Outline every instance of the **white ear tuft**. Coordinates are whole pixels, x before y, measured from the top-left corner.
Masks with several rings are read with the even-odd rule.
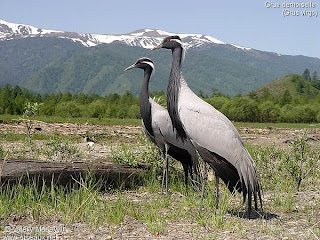
[[[179,43],[181,45],[182,49],[182,61],[184,61],[186,53],[186,48],[184,44],[181,40],[177,39],[171,39],[171,41],[175,41]]]
[[[187,50],[185,46],[183,44],[182,46],[182,63],[185,59],[185,56],[187,52]]]
[[[153,63],[148,61],[143,61],[142,63],[148,64],[152,69],[151,78],[153,76],[155,72],[155,68]]]

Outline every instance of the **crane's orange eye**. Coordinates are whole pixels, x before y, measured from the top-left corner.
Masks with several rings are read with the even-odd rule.
[[[168,38],[165,40],[168,42],[171,40]]]

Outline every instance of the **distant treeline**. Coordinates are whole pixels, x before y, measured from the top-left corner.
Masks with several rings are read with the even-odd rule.
[[[0,114],[22,115],[27,102],[36,102],[41,103],[39,114],[43,116],[77,117],[104,118],[140,118],[139,103],[139,98],[127,91],[124,95],[112,94],[103,97],[95,94],[88,95],[83,93],[73,94],[69,92],[56,94],[34,94],[27,90],[17,86],[13,87],[8,84],[4,86],[0,86]],[[230,119],[234,121],[253,122],[302,122],[307,123],[320,122],[320,95],[313,96],[299,95],[291,96],[288,90],[278,97],[275,97],[266,90],[261,94],[257,94],[253,92],[245,96],[236,96],[231,98],[213,90],[211,97],[199,95],[206,101],[223,113]],[[164,106],[166,101],[164,92],[157,92],[151,95]]]
[[[241,96],[237,96],[231,99],[226,96],[214,96],[204,99],[224,114],[230,119],[234,121],[245,122],[277,122],[300,123],[309,123],[320,122],[320,96],[312,98],[304,96],[291,96],[289,92],[286,91],[278,98],[273,97],[266,89],[260,97],[254,93],[252,93],[244,97]]]

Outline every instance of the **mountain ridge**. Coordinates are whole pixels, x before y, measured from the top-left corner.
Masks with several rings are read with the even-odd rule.
[[[160,30],[148,28],[144,28],[132,31],[132,32],[124,34],[107,34],[85,33],[72,32],[66,31],[48,30],[36,27],[26,24],[21,24],[11,23],[4,20],[0,19],[0,41],[9,40],[26,37],[57,37],[70,39],[75,42],[79,42],[86,47],[90,47],[105,43],[119,42],[124,43],[130,46],[137,46],[149,49],[159,44],[165,36],[172,35],[179,35],[182,39],[187,49],[193,47],[200,47],[206,44],[227,44],[220,40],[208,35],[200,34],[176,33]],[[252,48],[240,46],[235,44],[228,44],[235,48],[243,50],[250,50]]]
[[[149,48],[161,42],[164,36],[174,34],[169,32],[147,28],[139,29],[127,34],[112,35],[75,33],[51,30],[38,29],[29,25],[13,24],[0,20],[0,84],[18,85],[40,93],[53,93],[69,91],[73,93],[82,92],[103,95],[111,93],[117,93],[122,94],[128,91],[138,95],[141,82],[141,74],[136,71],[124,73],[124,68],[130,65],[142,56],[148,56],[155,61],[156,73],[150,84],[150,91],[165,91],[171,63],[171,54],[167,51],[150,51]],[[320,72],[320,59],[302,56],[290,56],[227,44],[210,36],[199,34],[179,34],[188,49],[183,66],[184,76],[192,90],[197,93],[201,91],[209,96],[214,88],[227,95],[244,94],[256,89],[276,78],[292,73],[301,74],[307,67],[311,72],[316,71]],[[102,44],[107,39],[110,43]],[[96,40],[101,43],[94,45]]]

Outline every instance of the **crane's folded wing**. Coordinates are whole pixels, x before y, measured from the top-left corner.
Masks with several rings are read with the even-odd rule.
[[[194,105],[189,103],[179,106],[179,112],[180,118],[188,136],[195,142],[202,147],[223,157],[235,166],[237,165],[236,161],[242,153],[244,149],[243,143],[237,131],[231,122],[221,113],[207,103],[203,101],[204,104],[197,104],[196,101]]]

